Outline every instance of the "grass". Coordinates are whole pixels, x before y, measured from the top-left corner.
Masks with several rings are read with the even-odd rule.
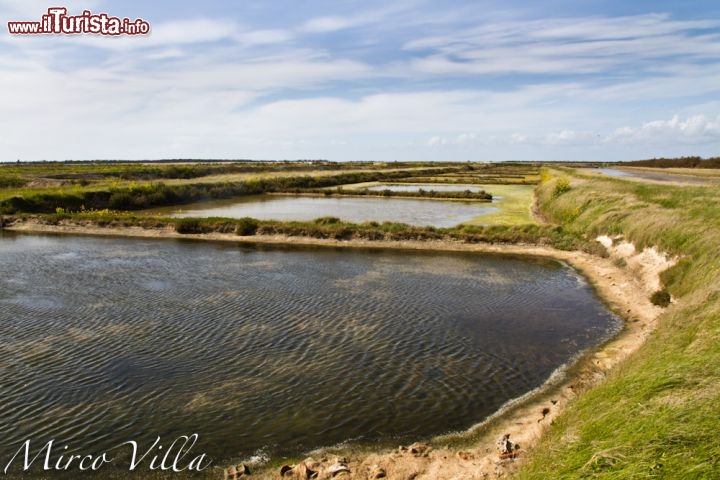
[[[469,225],[487,225],[516,226],[536,223],[530,210],[533,199],[534,186],[518,184],[474,184],[473,187],[483,188],[497,200],[492,206],[499,208],[497,212],[476,217],[465,223]],[[343,186],[346,191],[360,190],[379,185],[377,181]],[[423,189],[429,190],[433,188],[433,183],[421,183]],[[403,182],[392,182],[397,184],[409,183],[406,178]],[[438,182],[442,184],[447,182]]]
[[[476,217],[467,223],[471,225],[500,225],[507,226],[529,224],[536,223],[532,217],[530,209],[533,197],[533,193],[534,187],[526,185],[488,185],[487,190],[492,193],[494,198],[499,198],[499,201],[493,205],[499,208],[498,212]]]
[[[433,190],[432,186],[423,187],[415,191],[400,191],[389,188],[381,190],[371,190],[364,188],[357,188],[347,189],[342,186],[334,188],[306,189],[295,189],[277,193],[287,193],[313,195],[334,196],[375,197],[386,197],[415,198],[457,200],[467,200],[489,202],[493,199],[492,195],[484,190],[476,191],[467,190],[463,191],[439,191]]]
[[[320,177],[351,173],[388,173],[405,171],[416,174],[455,171],[462,168],[462,164],[431,165],[417,162],[391,163],[378,164],[369,162],[355,162],[341,163],[317,161],[313,162],[199,162],[176,165],[159,163],[150,165],[137,162],[41,162],[21,164],[0,164],[0,201],[16,196],[58,195],[68,191],[83,192],[129,188],[141,188],[161,181],[168,185],[179,185],[240,182],[272,178],[305,176]]]
[[[60,208],[69,211],[78,211],[83,208],[94,209],[138,210],[160,206],[185,204],[200,201],[215,199],[223,199],[270,192],[280,192],[295,189],[311,189],[366,181],[393,180],[412,175],[416,172],[454,171],[458,167],[445,167],[441,169],[407,170],[334,171],[323,175],[272,175],[258,176],[234,182],[215,182],[179,181],[163,183],[153,182],[136,183],[132,182],[119,182],[111,187],[83,186],[60,187],[52,189],[43,188],[39,189],[5,190],[0,197],[0,213],[9,214],[26,212],[35,213],[48,213]]]
[[[602,248],[597,242],[585,240],[561,227],[530,224],[520,225],[497,225],[483,226],[461,225],[450,228],[441,228],[417,226],[394,222],[368,222],[358,223],[346,222],[334,217],[323,217],[310,221],[281,221],[246,218],[236,219],[219,217],[201,218],[167,218],[106,210],[87,210],[80,212],[59,211],[52,214],[17,215],[4,217],[9,227],[16,222],[30,219],[50,225],[96,226],[106,228],[117,228],[140,227],[150,229],[173,229],[179,233],[188,234],[222,233],[248,236],[257,235],[280,235],[326,239],[379,241],[383,240],[396,241],[408,240],[421,241],[443,241],[471,243],[493,243],[550,245],[563,250],[579,249],[592,253],[602,254]]]
[[[587,238],[602,233],[621,234],[640,247],[656,245],[662,250],[682,257],[683,261],[662,275],[664,287],[677,301],[661,316],[658,328],[639,352],[626,362],[599,386],[581,397],[552,426],[520,475],[521,479],[567,479],[590,478],[615,479],[641,478],[716,479],[720,470],[720,443],[716,440],[720,425],[720,255],[720,191],[716,188],[642,184],[615,179],[589,179],[572,176],[568,191],[553,196],[558,178],[547,178],[539,190],[539,203],[544,214],[564,227]]]

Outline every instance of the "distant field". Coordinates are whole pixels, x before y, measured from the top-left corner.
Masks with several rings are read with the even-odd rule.
[[[428,166],[419,163],[381,164],[366,162],[345,163],[317,162],[241,162],[210,164],[200,162],[176,164],[168,163],[151,164],[137,163],[109,163],[103,162],[85,163],[39,162],[31,164],[0,164],[0,200],[16,196],[39,194],[57,195],[67,191],[77,193],[98,190],[143,186],[159,182],[169,185],[205,184],[235,182],[256,178],[288,177],[301,175],[326,176],[340,173],[421,170],[429,171],[451,167],[451,164]]]
[[[58,211],[69,213],[85,210],[134,210],[232,198],[265,193],[318,194],[317,188],[342,186],[349,183],[387,181],[406,183],[419,177],[434,183],[459,185],[467,182],[479,185],[490,185],[504,199],[497,205],[503,210],[488,220],[476,220],[483,224],[489,221],[495,224],[519,224],[532,222],[527,211],[530,202],[531,188],[507,188],[508,186],[534,184],[539,180],[539,167],[534,165],[465,163],[393,163],[271,162],[163,163],[154,164],[132,163],[74,163],[41,162],[34,164],[0,164],[0,212],[7,214],[20,213],[52,213]],[[444,193],[443,198],[482,200],[478,194]]]

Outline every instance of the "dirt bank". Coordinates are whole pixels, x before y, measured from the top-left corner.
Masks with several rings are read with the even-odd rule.
[[[624,329],[616,338],[586,356],[566,374],[558,373],[544,388],[512,402],[491,418],[459,435],[468,439],[463,448],[449,448],[447,443],[457,444],[457,436],[440,437],[432,441],[433,449],[421,447],[378,453],[349,450],[341,453],[347,457],[346,462],[340,462],[328,451],[314,453],[315,460],[307,460],[309,468],[319,472],[319,479],[333,477],[359,479],[376,478],[383,473],[388,479],[482,479],[505,478],[517,470],[544,431],[566,406],[585,391],[603,380],[610,370],[640,348],[654,328],[662,309],[652,305],[648,298],[659,286],[658,274],[673,264],[674,260],[653,249],[638,251],[629,243],[607,237],[598,237],[611,254],[607,259],[576,251],[568,252],[542,246],[471,244],[448,241],[345,241],[279,236],[260,236],[242,237],[232,234],[180,235],[172,229],[110,228],[64,224],[46,225],[29,220],[13,224],[8,230],[12,231],[156,238],[175,238],[282,245],[301,245],[366,248],[504,253],[550,257],[566,262],[581,272],[594,286],[600,296],[611,309],[626,320]],[[497,451],[497,438],[508,433],[511,440],[520,446],[516,458],[500,460]],[[252,478],[278,478],[279,470],[268,472],[258,471]]]

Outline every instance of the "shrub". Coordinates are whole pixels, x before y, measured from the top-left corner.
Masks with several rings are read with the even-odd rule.
[[[669,293],[665,290],[658,290],[651,295],[650,299],[653,304],[664,308],[671,304],[671,297]]]
[[[135,206],[134,198],[129,192],[125,191],[121,191],[112,193],[109,199],[108,204],[111,209],[120,210],[126,210],[133,209]]]
[[[255,235],[258,229],[259,223],[256,219],[249,217],[243,217],[238,220],[236,226],[235,232],[237,235],[246,236]]]
[[[566,178],[559,178],[557,181],[552,194],[553,198],[556,198],[564,193],[568,192],[571,188],[569,180]]]
[[[192,218],[186,218],[178,221],[175,226],[175,230],[179,233],[184,234],[188,234],[205,233],[205,229],[200,220]]]

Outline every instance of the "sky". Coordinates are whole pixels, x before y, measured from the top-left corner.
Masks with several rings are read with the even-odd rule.
[[[263,0],[143,1],[135,0],[0,0],[0,161],[120,159],[302,159],[407,161],[589,160],[608,161],[689,155],[720,156],[720,4],[717,0],[633,1],[598,0],[500,1],[466,0],[331,1]],[[148,21],[152,32],[148,36],[52,35],[9,35],[7,21],[37,21],[57,2],[75,16],[85,11]]]

